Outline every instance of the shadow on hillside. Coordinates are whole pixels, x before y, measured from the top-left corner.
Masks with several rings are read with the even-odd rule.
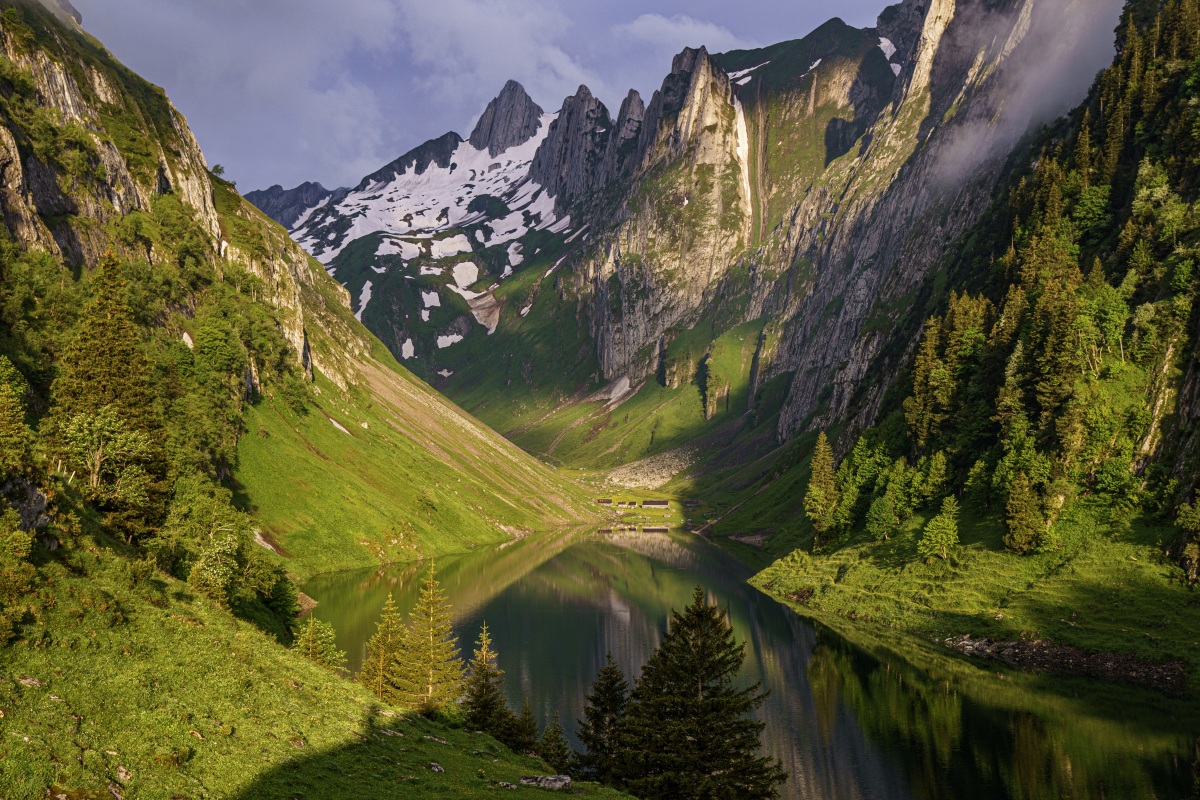
[[[498,778],[493,774],[494,760],[502,751],[490,737],[479,736],[473,747],[459,748],[460,742],[443,743],[444,729],[435,727],[420,717],[409,717],[372,707],[367,711],[357,734],[358,742],[322,752],[308,752],[299,736],[289,740],[296,753],[261,774],[237,796],[237,800],[342,800],[346,798],[371,798],[375,800],[406,800],[418,796],[453,797],[487,795],[489,785],[495,789]],[[502,779],[515,781],[508,769]],[[437,772],[431,767],[436,762],[445,772]]]

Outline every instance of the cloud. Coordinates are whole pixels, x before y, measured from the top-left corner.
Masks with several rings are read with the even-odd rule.
[[[725,27],[680,14],[669,17],[654,13],[645,13],[630,22],[614,26],[614,32],[617,36],[626,37],[674,54],[686,47],[704,46],[712,53],[757,47],[755,43],[735,35]]]
[[[605,84],[600,76],[584,67],[568,50],[567,40],[574,23],[558,3],[530,0],[398,0],[404,38],[414,68],[410,79],[435,102],[476,115],[510,78],[522,83],[534,99],[553,112],[562,99],[584,83],[597,89]]]

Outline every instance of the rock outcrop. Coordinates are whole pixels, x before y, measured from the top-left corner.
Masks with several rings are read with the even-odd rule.
[[[248,192],[243,196],[274,220],[290,230],[306,212],[325,204],[335,203],[350,191],[344,188],[329,190],[319,183],[305,182],[290,190],[286,190],[280,185],[274,185],[267,189]]]
[[[476,149],[485,150],[493,157],[509,149],[523,144],[531,139],[538,131],[543,111],[528,95],[523,87],[515,81],[509,80],[497,97],[490,101],[468,140]]]

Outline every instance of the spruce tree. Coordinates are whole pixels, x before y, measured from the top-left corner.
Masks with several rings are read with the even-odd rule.
[[[1022,554],[1032,551],[1039,543],[1045,527],[1036,492],[1027,476],[1024,472],[1020,472],[1013,481],[1006,504],[1006,520],[1008,532],[1004,538],[1005,545],[1012,551]]]
[[[496,664],[497,653],[491,649],[491,640],[485,621],[479,635],[473,658],[469,665],[469,673],[464,682],[464,695],[463,708],[468,724],[478,730],[498,736],[502,733],[510,715],[503,693],[503,672]]]
[[[462,693],[462,665],[457,647],[457,640],[452,631],[450,605],[436,579],[435,566],[431,565],[430,571],[423,585],[416,607],[410,614],[401,649],[403,659],[398,659],[393,682],[399,703],[426,711],[431,711],[458,700]]]
[[[624,675],[609,653],[606,657],[606,665],[601,668],[586,697],[586,704],[583,711],[583,719],[579,720],[578,736],[586,751],[577,758],[577,768],[581,778],[608,784],[616,779],[620,755],[619,732],[628,701],[629,687]]]
[[[366,643],[366,655],[358,680],[379,699],[391,702],[395,700],[392,678],[398,658],[402,658],[400,650],[404,635],[404,626],[402,617],[395,603],[393,595],[389,593],[377,624],[375,633]]]
[[[500,740],[513,751],[519,753],[536,753],[538,742],[538,728],[528,701],[526,700],[519,714],[509,714],[506,723],[505,728],[501,733]]]
[[[747,716],[762,705],[766,696],[757,684],[740,690],[732,684],[743,663],[745,646],[736,642],[725,614],[707,603],[702,588],[696,587],[692,603],[681,613],[672,611],[669,628],[661,644],[645,666],[629,701],[621,731],[620,785],[640,798],[777,798],[777,786],[787,778],[778,761],[759,755],[761,733],[765,725]]]
[[[805,512],[812,523],[815,533],[813,545],[815,549],[825,542],[834,525],[838,499],[833,451],[823,430],[819,435],[812,459],[810,479],[804,501]]]
[[[167,494],[163,425],[151,379],[153,367],[142,351],[139,333],[130,309],[121,266],[110,250],[91,277],[92,301],[83,309],[73,336],[58,362],[58,374],[51,388],[52,408],[41,426],[57,456],[64,457],[71,468],[93,474],[96,470],[95,454],[107,452],[107,447],[89,449],[89,443],[114,438],[137,448],[125,448],[120,462],[109,461],[112,470],[105,480],[91,483],[88,500],[104,514],[105,523],[130,541],[150,533],[165,517]]]
[[[894,494],[890,487],[882,495],[876,498],[869,507],[866,517],[866,530],[875,540],[887,540],[891,534],[897,531],[901,523],[895,507]]]
[[[302,625],[293,643],[292,648],[320,666],[335,672],[345,668],[347,654],[337,648],[334,628],[330,624],[316,618],[310,614]]]
[[[958,504],[955,496],[951,495],[944,498],[940,513],[928,522],[917,545],[918,553],[927,560],[937,557],[947,559],[951,551],[957,547],[959,541],[957,524]]]
[[[571,749],[566,739],[564,730],[560,722],[559,713],[555,711],[553,719],[543,732],[538,742],[536,750],[538,756],[548,764],[557,774],[570,774],[575,755]]]
[[[0,482],[29,472],[32,465],[32,450],[33,440],[32,433],[26,424],[23,397],[7,384],[0,383]]]

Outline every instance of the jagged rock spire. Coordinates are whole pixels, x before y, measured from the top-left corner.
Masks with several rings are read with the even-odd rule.
[[[517,81],[509,80],[499,95],[489,103],[468,140],[477,149],[487,149],[491,156],[495,156],[508,149],[525,143],[537,133],[543,111],[528,95],[523,87]]]

